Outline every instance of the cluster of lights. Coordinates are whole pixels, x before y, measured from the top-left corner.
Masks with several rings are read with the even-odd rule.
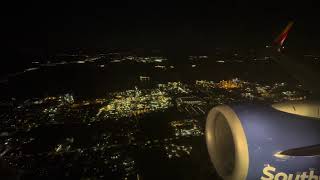
[[[168,60],[167,58],[159,56],[143,56],[145,57],[137,56],[128,55],[130,56],[124,56],[122,57],[118,55],[119,56],[113,57],[111,57],[111,63],[117,63],[125,61],[128,61],[142,63],[161,63]]]
[[[114,93],[113,96],[108,104],[99,109],[97,116],[109,117],[113,118],[126,117],[138,116],[142,114],[157,111],[166,109],[173,105],[172,100],[167,93],[158,89],[143,90],[143,91],[137,88],[134,90],[128,90],[124,92]]]
[[[184,84],[178,81],[179,82],[169,82],[165,84],[158,84],[158,88],[161,90],[166,92],[170,94],[189,94],[191,91],[186,84]]]
[[[193,119],[187,119],[189,120],[172,121],[170,124],[171,127],[173,128],[175,136],[199,136],[203,135],[203,133],[198,124],[198,121]]]
[[[261,100],[264,100],[271,99],[276,102],[286,100],[305,100],[306,98],[306,96],[302,94],[295,90],[290,90],[290,89],[286,87],[286,83],[274,83],[272,86],[264,85],[257,84],[256,86],[257,98]],[[247,94],[250,94],[252,92],[247,92]]]
[[[212,81],[202,80],[198,80],[196,81],[196,85],[201,87],[204,88],[214,88],[227,89],[225,90],[232,89],[237,89],[242,87],[247,84],[248,84],[248,82],[240,80],[241,79],[235,78],[234,79],[228,80],[221,80],[220,82],[216,83]]]
[[[56,107],[65,106],[63,105],[73,104],[75,102],[74,98],[72,94],[66,93],[68,94],[66,94],[59,96],[49,96],[42,99],[37,99],[33,101],[28,102],[30,101],[24,103],[24,105],[31,105],[48,104],[56,104]]]
[[[231,79],[233,80],[223,80],[218,83],[217,82],[217,87],[223,89],[232,89],[241,88],[242,86],[242,84],[240,80],[236,79]]]
[[[203,60],[207,60],[208,58],[208,56],[204,55],[200,55],[202,56],[190,56],[189,55],[188,60],[193,61]]]
[[[160,63],[168,60],[169,59],[159,56],[149,56],[145,57],[131,56],[127,56],[122,59],[124,60],[128,60],[137,62],[146,63]]]
[[[55,150],[54,148],[54,153],[59,154],[66,153],[64,152],[69,152],[71,150],[71,146],[74,141],[74,138],[72,137],[70,138],[66,138],[63,143],[56,145]]]
[[[124,156],[124,154],[120,152],[114,152],[104,160],[104,164],[113,172],[123,172],[124,177],[122,178],[126,179],[131,176],[134,176],[136,173],[136,163],[134,159],[130,157]]]
[[[171,159],[176,158],[180,158],[190,156],[192,150],[192,146],[188,146],[172,144],[169,144],[165,146],[165,150],[168,158]]]
[[[124,117],[138,117],[144,114],[159,111],[163,111],[173,106],[173,99],[175,99],[178,110],[190,115],[204,115],[208,110],[209,106],[233,102],[246,101],[254,101],[252,100],[262,101],[279,102],[287,100],[302,100],[306,99],[306,94],[298,89],[291,88],[285,83],[276,83],[265,85],[252,82],[247,82],[237,78],[229,80],[224,80],[217,83],[212,81],[200,80],[196,81],[194,87],[181,82],[170,82],[163,84],[158,84],[158,88],[141,90],[137,88],[130,90],[112,93],[106,97],[93,100],[75,101],[74,97],[70,94],[66,94],[59,96],[50,96],[40,99],[30,99],[25,101],[14,109],[14,116],[6,115],[7,125],[19,129],[28,131],[38,126],[42,123],[49,124],[63,123],[68,119],[77,120],[85,123],[99,121],[108,118],[118,119]],[[195,92],[201,92],[204,96],[200,97],[192,94]],[[182,131],[176,134],[188,134],[190,131]],[[227,91],[220,91],[221,88]]]
[[[219,100],[219,94],[216,93],[214,99],[222,103],[241,99],[242,100],[250,100],[269,101],[276,102],[286,100],[305,100],[307,97],[300,92],[293,88],[289,88],[289,86],[285,83],[277,83],[266,85],[261,84],[257,83],[244,81],[237,78],[229,80],[223,80],[217,83],[213,82],[214,81],[200,80],[196,81],[196,87],[204,90],[208,92],[215,89],[223,89],[229,92],[234,92],[235,97],[239,95],[242,98],[229,98],[225,97]]]

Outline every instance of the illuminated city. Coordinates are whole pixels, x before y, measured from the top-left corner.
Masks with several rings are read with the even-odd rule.
[[[185,79],[157,82],[157,77],[150,73],[142,75],[138,73],[135,77],[137,83],[126,89],[103,93],[99,96],[91,97],[78,96],[74,91],[66,91],[61,94],[35,97],[19,101],[12,97],[6,106],[12,110],[1,114],[1,137],[4,141],[1,145],[1,155],[13,168],[26,170],[30,176],[36,175],[45,178],[59,172],[58,176],[65,177],[108,178],[133,179],[142,178],[149,175],[144,173],[142,164],[148,160],[140,159],[142,155],[158,152],[158,157],[168,159],[160,163],[178,162],[192,159],[193,154],[200,151],[198,143],[204,136],[204,121],[207,113],[211,107],[220,104],[243,102],[281,102],[287,100],[302,100],[307,99],[309,93],[294,85],[284,82],[260,83],[243,79],[235,76],[229,79],[212,80],[208,79],[197,79],[185,81]],[[116,53],[116,57],[110,57],[108,62],[103,62],[108,55],[84,56],[82,61],[44,64],[36,63],[37,67],[25,70],[22,75],[26,73],[36,73],[43,69],[53,66],[57,68],[79,63],[83,66],[93,66],[106,69],[110,65],[117,62],[124,66],[129,63],[134,62],[136,66],[146,65],[155,70],[162,66],[159,73],[166,73],[175,70],[167,58],[163,57],[122,56]],[[210,56],[189,56],[191,63],[200,69],[202,63],[209,63]],[[55,140],[47,141],[51,133],[57,134]],[[63,161],[64,166],[57,166],[59,161]],[[153,131],[148,130],[150,125],[154,126]],[[36,146],[38,151],[29,151]],[[38,137],[38,133],[43,134]]]
[[[309,173],[309,179],[320,173],[319,168],[309,164],[319,162],[320,154],[318,123],[312,120],[320,118],[319,104],[320,90],[319,79],[320,57],[319,51],[320,30],[318,8],[313,2],[285,2],[224,0],[205,2],[192,1],[176,2],[126,1],[72,2],[54,3],[26,1],[3,6],[1,33],[0,88],[0,180],[70,180],[215,180],[288,179],[292,176],[303,179],[304,173]],[[239,173],[243,178],[236,179]]]

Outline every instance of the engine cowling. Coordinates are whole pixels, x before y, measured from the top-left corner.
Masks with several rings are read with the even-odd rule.
[[[316,103],[300,102],[289,102],[271,105],[252,104],[232,105],[229,106],[223,105],[215,107],[208,113],[206,124],[206,142],[210,158],[216,170],[221,177],[226,180],[242,180],[246,179],[251,180],[259,179],[266,180],[272,179],[291,180],[305,179],[306,180],[320,180],[320,105]]]

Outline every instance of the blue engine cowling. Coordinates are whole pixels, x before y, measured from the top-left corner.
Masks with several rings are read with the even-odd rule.
[[[206,139],[208,151],[212,162],[218,173],[223,179],[230,180],[242,180],[246,179],[251,180],[259,179],[266,180],[278,179],[285,180],[298,180],[302,179],[309,180],[320,180],[320,104],[302,102],[289,102],[271,105],[263,105],[247,104],[226,106],[224,105],[215,107],[209,112],[206,123]]]

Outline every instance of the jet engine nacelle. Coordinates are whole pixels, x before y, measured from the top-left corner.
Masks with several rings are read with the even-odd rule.
[[[226,180],[254,180],[259,179],[266,180],[270,180],[274,179],[279,180],[320,180],[320,105],[315,103],[297,102],[289,102],[271,105],[257,105],[251,104],[226,106],[224,105],[215,107],[209,112],[206,123],[206,139],[209,155],[216,170],[221,177]]]

